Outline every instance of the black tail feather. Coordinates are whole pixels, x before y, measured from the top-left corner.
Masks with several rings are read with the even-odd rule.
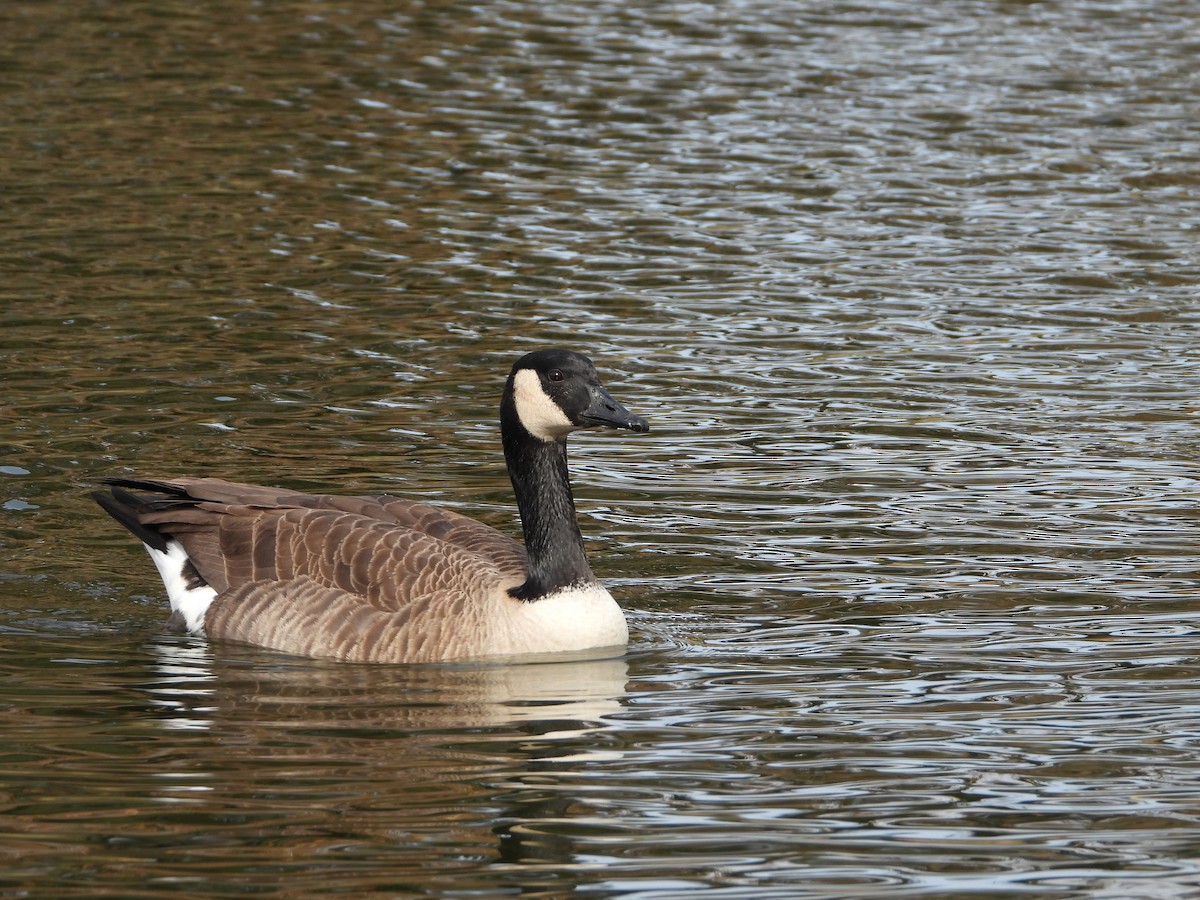
[[[100,480],[105,484],[117,487],[148,491],[166,495],[181,499],[190,499],[190,495],[186,489],[176,484],[152,479],[139,478],[109,477]]]
[[[158,530],[139,521],[138,511],[150,508],[152,502],[138,497],[121,488],[123,486],[140,487],[158,490],[156,483],[123,479],[106,479],[106,483],[113,485],[111,494],[95,491],[91,495],[101,507],[145,544],[159,551],[166,552],[169,538]],[[173,492],[179,490],[172,485],[163,485],[170,488]]]

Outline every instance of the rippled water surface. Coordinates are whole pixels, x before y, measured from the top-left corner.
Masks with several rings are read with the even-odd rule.
[[[6,896],[347,895],[726,897],[1190,897],[1200,890],[1200,594],[1197,587],[1200,85],[1194,2],[555,2],[45,2],[0,6],[0,360],[0,892]],[[628,610],[634,640],[623,660],[516,666],[369,667],[300,660],[237,645],[208,645],[168,633],[162,589],[142,551],[85,497],[104,475],[202,473],[331,492],[390,492],[434,500],[517,533],[494,417],[501,380],[517,353],[554,343],[592,354],[616,397],[652,421],[650,435],[583,434],[572,445],[575,491],[594,566]]]

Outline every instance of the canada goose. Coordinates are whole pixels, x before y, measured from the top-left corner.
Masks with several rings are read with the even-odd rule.
[[[624,647],[629,637],[624,616],[610,594],[596,580],[586,560],[568,476],[566,438],[575,429],[606,426],[646,433],[649,424],[612,400],[588,357],[567,350],[547,349],[526,354],[513,365],[499,405],[502,444],[524,531],[525,546],[466,516],[418,502],[393,498],[311,495],[208,478],[106,478],[112,492],[92,494],[103,508],[142,541],[166,585],[173,620],[195,635],[237,640],[298,655],[360,661],[405,663],[536,655]],[[155,494],[149,497],[132,494],[126,488]]]

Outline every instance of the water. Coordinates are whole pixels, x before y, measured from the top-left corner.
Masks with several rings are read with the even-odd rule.
[[[802,3],[356,3],[13,3],[0,10],[1,240],[0,633],[0,893],[17,896],[352,895],[715,897],[1185,897],[1200,891],[1200,615],[1197,611],[1197,164],[1200,160],[1193,3]],[[164,631],[164,601],[145,555],[85,497],[103,475],[201,473],[331,492],[391,492],[438,501],[507,530],[516,526],[494,424],[500,380],[518,352],[563,343],[593,355],[615,397],[652,422],[650,435],[583,434],[571,447],[577,498],[594,565],[628,611],[634,639],[623,660],[512,667],[364,667],[298,660],[242,646],[206,645]]]

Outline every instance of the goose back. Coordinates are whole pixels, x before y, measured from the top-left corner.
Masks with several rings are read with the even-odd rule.
[[[348,497],[303,494],[215,479],[115,479],[114,495],[139,527],[180,543],[197,577],[217,592],[203,619],[203,631],[208,637],[239,640],[300,655],[367,661],[418,662],[529,651],[538,649],[515,647],[507,632],[525,604],[507,594],[525,578],[526,553],[521,544],[466,516],[423,503],[382,496]],[[152,492],[156,497],[135,496],[120,488]]]

